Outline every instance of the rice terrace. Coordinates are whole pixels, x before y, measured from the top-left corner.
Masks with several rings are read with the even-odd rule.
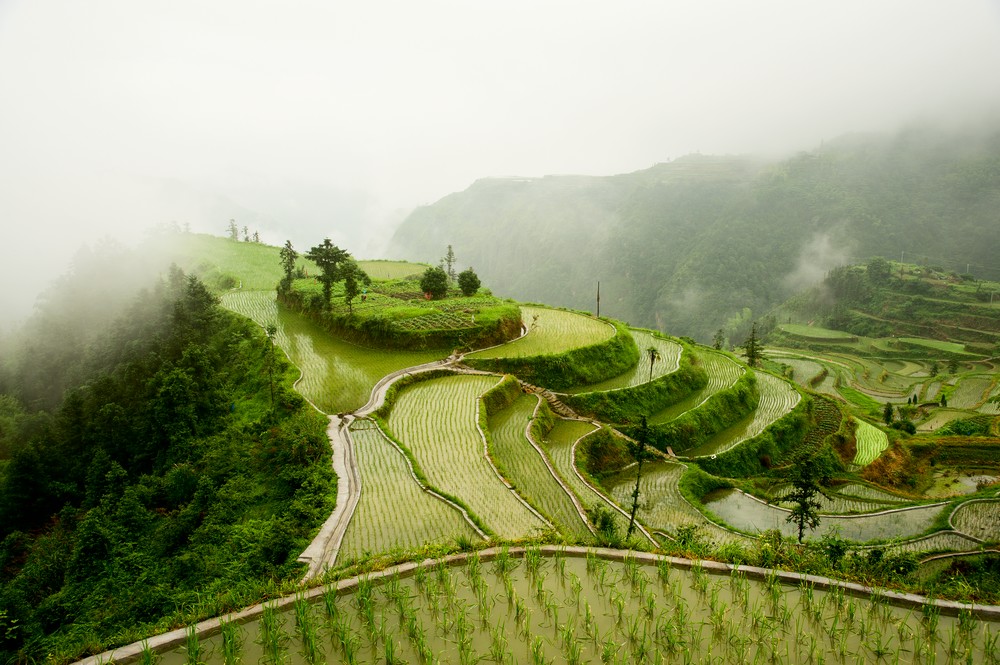
[[[759,358],[719,340],[714,346],[582,312],[512,302],[450,279],[438,295],[423,281],[434,267],[402,262],[352,262],[331,285],[321,282],[322,266],[299,255],[283,273],[280,248],[184,233],[178,263],[214,290],[223,307],[254,322],[295,367],[294,389],[328,420],[339,499],[299,560],[303,580],[280,584],[245,607],[192,602],[156,635],[122,636],[80,647],[85,662],[220,663],[996,663],[1000,660],[1000,391],[996,340],[1000,337],[1000,308],[994,311],[996,326],[966,340],[872,334],[810,325],[815,316],[799,301],[778,310]],[[900,265],[901,280],[920,280]]]

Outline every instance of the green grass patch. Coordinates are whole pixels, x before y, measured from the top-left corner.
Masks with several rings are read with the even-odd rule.
[[[848,386],[839,386],[837,389],[838,393],[851,403],[861,408],[866,412],[874,415],[880,413],[884,406],[871,397],[864,393]]]
[[[810,326],[798,324],[783,324],[778,327],[786,333],[792,335],[812,340],[831,341],[839,341],[852,342],[857,340],[856,336],[846,332],[814,326]]]
[[[888,448],[889,443],[887,434],[871,424],[857,418],[853,418],[856,425],[855,435],[857,442],[856,453],[853,463],[862,466],[866,466],[876,459],[882,452]]]
[[[913,347],[927,348],[950,354],[971,355],[966,352],[965,345],[953,342],[913,337],[899,337],[896,344]]]

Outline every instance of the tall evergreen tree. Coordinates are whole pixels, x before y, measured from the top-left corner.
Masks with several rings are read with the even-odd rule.
[[[293,278],[295,267],[295,263],[299,255],[298,252],[294,249],[290,240],[286,240],[286,242],[279,252],[281,265],[284,273],[284,277],[282,281],[283,287],[287,289],[291,284]]]
[[[743,345],[744,352],[748,365],[755,367],[759,366],[763,358],[762,347],[758,337],[756,320],[754,321],[751,330],[750,334]]]
[[[322,285],[324,300],[328,308],[331,302],[332,286],[340,278],[338,268],[341,262],[350,257],[349,253],[333,244],[327,237],[322,244],[313,247],[306,253],[306,257],[313,261],[320,269],[321,273],[318,278]]]

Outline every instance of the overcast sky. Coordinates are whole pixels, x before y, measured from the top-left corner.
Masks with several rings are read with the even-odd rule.
[[[1000,107],[1000,0],[629,1],[475,0],[366,1],[154,0],[0,0],[0,267],[6,313],[27,311],[28,295],[16,271],[60,272],[83,239],[112,235],[131,241],[152,224],[174,221],[221,235],[231,217],[277,244],[290,237],[300,249],[329,236],[360,258],[374,256],[404,213],[490,175],[605,174],[633,171],[689,153],[779,152],[810,148],[845,132],[890,130],[918,120],[957,120]]]

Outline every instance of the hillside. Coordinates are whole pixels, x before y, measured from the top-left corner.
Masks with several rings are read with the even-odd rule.
[[[471,265],[503,296],[593,311],[600,280],[602,313],[640,325],[708,341],[719,327],[744,335],[744,324],[820,278],[831,268],[875,256],[920,258],[981,277],[1000,278],[995,212],[1000,206],[1000,131],[960,134],[920,127],[891,136],[847,136],[781,162],[763,163],[748,158],[693,155],[633,173],[606,177],[554,176],[532,179],[485,179],[412,213],[392,237],[391,255],[436,263],[446,245],[453,245],[462,264]]]

